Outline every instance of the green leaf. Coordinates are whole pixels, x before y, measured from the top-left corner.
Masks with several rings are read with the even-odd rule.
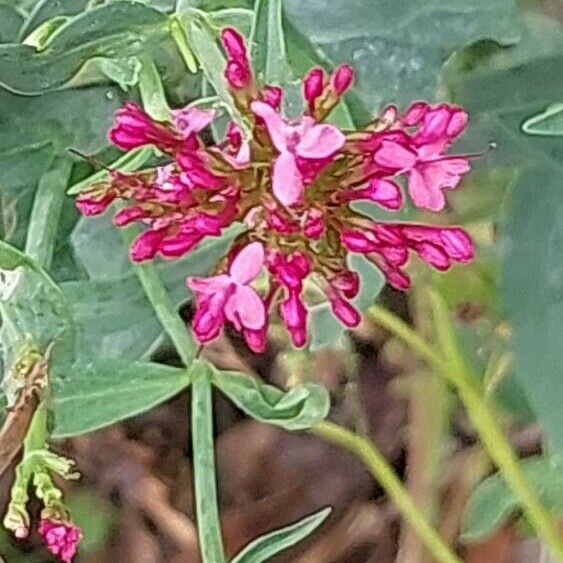
[[[236,372],[221,371],[213,369],[213,383],[234,403],[248,415],[256,420],[281,427],[290,430],[297,430],[309,428],[326,417],[330,406],[330,399],[327,391],[320,385],[313,383],[306,383],[300,384],[285,392],[273,386],[262,383],[252,377]]]
[[[462,540],[469,542],[478,541],[492,534],[511,518],[519,512],[519,502],[500,474],[496,473],[481,482],[473,492],[464,518]],[[528,481],[539,495],[545,506],[552,510],[555,516],[563,516],[563,466],[554,459],[543,457],[536,457],[520,461],[521,467]]]
[[[98,360],[93,361],[60,366],[53,368],[53,408],[55,415],[55,426],[53,437],[60,438],[84,434],[120,421],[150,409],[185,389],[191,383],[187,370],[153,363],[133,362],[126,360]]]
[[[62,88],[73,78],[87,60],[96,57],[120,58],[137,55],[143,52],[151,41],[156,44],[167,32],[168,20],[163,13],[137,2],[117,1],[100,7],[76,16],[60,27],[52,34],[47,46],[39,52],[30,46],[20,44],[0,45],[0,84],[13,92],[27,94],[37,94]]]
[[[4,3],[0,3],[0,43],[8,43],[15,42],[17,39],[19,30],[25,21],[24,15],[19,10],[12,6]]]
[[[352,64],[357,72],[356,90],[367,107],[372,111],[389,102],[405,104],[415,99],[435,99],[439,87],[441,67],[452,53],[463,45],[483,39],[491,39],[503,44],[513,44],[519,39],[520,31],[517,6],[515,0],[456,0],[448,2],[433,0],[422,2],[415,0],[349,0],[345,2],[286,0],[284,4],[287,16],[299,31],[307,37],[337,63],[346,62]]]
[[[295,523],[262,536],[254,540],[239,554],[233,559],[231,563],[262,563],[268,561],[273,557],[282,551],[294,545],[314,532],[326,519],[332,510],[329,506]]]
[[[254,10],[254,18],[249,40],[251,48],[251,57],[256,75],[260,81],[268,84],[272,83],[285,86],[289,78],[289,69],[287,63],[286,43],[282,20],[282,0],[256,0]]]
[[[563,103],[557,103],[551,105],[545,110],[527,119],[522,126],[522,130],[529,135],[550,136],[563,136]]]
[[[35,2],[33,10],[30,16],[20,31],[20,41],[41,25],[46,22],[52,19],[63,16],[73,16],[79,14],[84,11],[91,0],[58,0],[54,2],[51,0],[40,0]]]
[[[111,217],[83,219],[72,237],[77,258],[82,264],[90,276],[90,280],[63,283],[62,287],[75,308],[77,322],[81,328],[83,352],[95,353],[100,357],[123,357],[140,358],[150,353],[162,339],[162,329],[134,272],[119,232],[111,223]],[[158,263],[157,270],[175,304],[179,305],[188,300],[190,295],[184,282],[188,275],[207,275],[219,259],[224,255],[233,238],[240,231],[236,228],[228,232],[223,238],[211,239],[183,258],[175,261]],[[108,261],[108,252],[112,258]]]
[[[335,344],[345,333],[347,328],[333,315],[329,301],[324,301],[310,308],[311,316],[311,349],[315,350]],[[352,255],[349,260],[351,269],[358,272],[360,279],[360,291],[358,295],[352,302],[360,311],[364,311],[375,302],[385,283],[383,275],[374,265],[361,255]]]
[[[21,345],[31,336],[41,349],[45,349],[54,343],[53,362],[71,361],[74,355],[75,326],[70,305],[66,297],[51,277],[28,256],[0,240],[0,312],[2,319],[2,326],[0,330],[0,340],[5,365],[11,364]]]

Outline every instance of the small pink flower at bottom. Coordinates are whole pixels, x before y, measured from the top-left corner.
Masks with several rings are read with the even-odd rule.
[[[47,549],[53,554],[58,556],[63,563],[71,563],[77,551],[78,544],[81,538],[81,533],[79,528],[75,525],[69,522],[56,521],[47,519],[41,519],[38,529],[38,532]]]
[[[264,341],[261,335],[266,325],[266,311],[264,303],[258,294],[250,285],[260,272],[264,263],[264,249],[261,243],[255,242],[246,246],[236,255],[231,264],[228,273],[210,277],[188,277],[187,282],[188,287],[195,293],[198,307],[193,322],[193,329],[198,340],[202,343],[208,342],[217,336],[228,319],[238,331],[242,331],[250,347],[254,348]]]

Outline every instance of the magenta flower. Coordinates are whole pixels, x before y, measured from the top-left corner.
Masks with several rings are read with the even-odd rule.
[[[410,288],[410,278],[401,268],[406,265],[409,255],[409,249],[413,251],[425,262],[436,269],[442,271],[449,269],[453,262],[466,263],[472,260],[474,256],[474,248],[471,240],[463,229],[456,227],[439,227],[409,224],[388,223],[388,224],[373,224],[362,230],[345,230],[342,234],[342,242],[350,251],[364,254],[380,268],[391,285],[400,290],[404,290]]]
[[[117,111],[114,124],[108,135],[111,142],[120,148],[128,150],[149,144],[153,144],[165,153],[173,153],[179,149],[196,150],[199,145],[195,135],[210,124],[214,116],[214,112],[201,110],[197,108],[185,108],[173,111],[171,123],[158,122],[154,120],[135,103],[129,102]]]
[[[345,138],[341,131],[333,125],[325,124],[317,124],[311,117],[305,116],[296,124],[287,123],[271,106],[262,102],[256,101],[251,104],[252,112],[264,121],[273,144],[279,153],[273,163],[272,189],[274,194],[283,205],[288,206],[295,204],[302,197],[303,187],[303,175],[300,169],[298,159],[309,161],[322,161],[331,157],[342,148],[345,142]]]
[[[122,228],[134,222],[144,229],[130,247],[131,260],[140,261],[160,256],[171,259],[184,255],[209,238],[219,236],[235,222],[246,227],[210,277],[189,277],[187,283],[198,302],[192,328],[201,344],[216,338],[227,322],[242,333],[250,349],[258,352],[265,348],[269,313],[275,308],[296,347],[307,343],[310,296],[323,292],[335,318],[348,328],[358,326],[362,317],[353,302],[360,290],[360,277],[348,267],[350,253],[364,254],[396,289],[407,289],[411,282],[406,266],[412,254],[439,271],[471,261],[475,252],[470,238],[462,228],[411,224],[375,220],[359,211],[358,200],[392,212],[404,207],[403,185],[415,207],[436,211],[444,209],[447,190],[455,188],[469,168],[470,155],[449,155],[446,151],[465,129],[468,118],[463,109],[451,105],[414,102],[403,114],[392,104],[362,129],[343,132],[325,121],[355,80],[351,66],[341,65],[330,74],[319,68],[312,68],[302,82],[304,113],[298,120],[288,120],[282,113],[283,90],[279,86],[257,83],[243,36],[231,27],[220,32],[227,59],[225,78],[234,106],[251,129],[243,130],[242,123],[229,122],[224,138],[211,145],[198,136],[213,120],[215,114],[195,108],[173,109],[169,122],[156,122],[135,104],[127,104],[118,112],[110,137],[116,145],[128,149],[151,142],[167,155],[169,162],[152,170],[126,175],[113,170],[109,182],[96,184],[77,198],[77,206],[85,216],[102,213],[117,198],[128,203],[114,216],[114,224]],[[262,271],[260,295],[251,284]]]
[[[194,331],[199,341],[205,343],[215,338],[219,333],[227,320],[231,322],[237,330],[241,331],[245,334],[247,342],[251,348],[261,350],[264,343],[255,337],[264,330],[266,325],[266,313],[264,304],[258,293],[249,285],[257,277],[264,264],[264,249],[262,243],[256,242],[250,244],[242,249],[233,260],[227,273],[206,278],[196,277],[188,277],[187,282],[188,287],[195,293],[198,305],[193,324]]]
[[[38,529],[38,532],[47,549],[52,553],[60,558],[63,563],[71,563],[77,551],[78,544],[81,538],[81,533],[79,528],[75,525],[69,522],[64,522],[47,519],[41,519]]]
[[[399,124],[405,127],[419,127],[412,137],[403,131],[394,132],[392,127],[390,131],[375,135],[374,141],[379,144],[373,155],[374,164],[394,174],[407,174],[409,195],[417,207],[434,211],[441,211],[445,205],[443,190],[452,189],[458,185],[462,177],[470,168],[468,158],[464,156],[448,156],[443,153],[463,130],[467,123],[467,115],[461,108],[445,104],[433,106],[417,101],[406,112]]]

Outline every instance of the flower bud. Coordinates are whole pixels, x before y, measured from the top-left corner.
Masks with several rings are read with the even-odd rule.
[[[343,95],[345,91],[349,89],[353,81],[354,77],[354,72],[352,68],[347,64],[343,64],[338,67],[333,73],[331,77],[331,86],[335,93],[339,96]]]

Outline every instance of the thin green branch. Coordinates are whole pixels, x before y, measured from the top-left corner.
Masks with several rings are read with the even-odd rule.
[[[199,540],[202,558],[205,563],[222,563],[226,561],[223,548],[220,525],[216,487],[216,474],[214,456],[213,425],[212,386],[207,370],[199,370],[194,375],[192,386],[192,423],[194,479],[196,495],[196,509]]]
[[[461,559],[449,548],[436,531],[428,522],[424,515],[416,505],[388,462],[371,441],[343,427],[328,421],[322,421],[312,428],[311,432],[334,444],[346,449],[360,459],[375,479],[379,482],[402,515],[419,537],[435,560],[441,563],[461,563]]]
[[[537,493],[527,480],[519,464],[518,459],[507,440],[485,394],[478,383],[478,378],[469,370],[457,345],[455,335],[445,305],[439,295],[432,293],[430,297],[439,340],[442,350],[442,354],[438,352],[410,328],[407,324],[392,313],[378,306],[374,306],[369,309],[369,316],[379,324],[401,339],[416,353],[433,367],[455,388],[468,413],[469,417],[489,455],[518,499],[529,521],[538,534],[556,555],[563,561],[563,540],[551,515],[542,503]]]

